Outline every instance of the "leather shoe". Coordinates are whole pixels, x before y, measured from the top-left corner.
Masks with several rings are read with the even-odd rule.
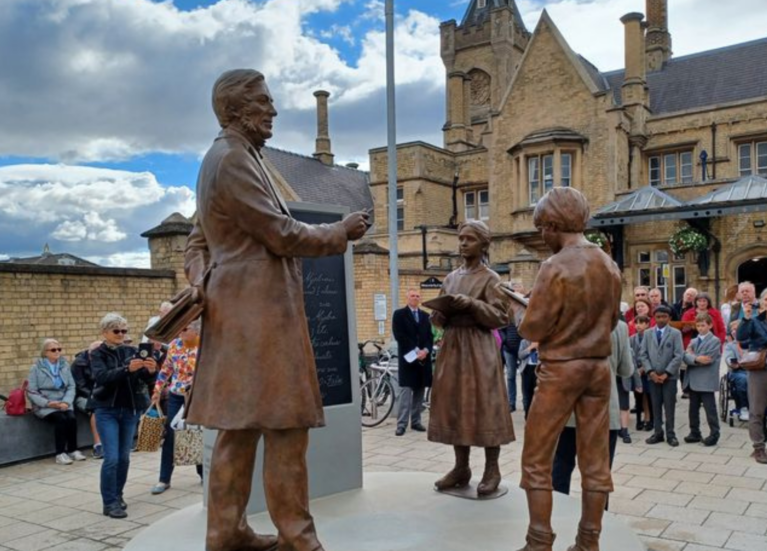
[[[395,436],[403,436],[405,433],[405,428],[399,427],[398,426],[395,432]]]
[[[423,425],[419,423],[420,424],[411,425],[411,429],[418,432],[426,432],[427,430]]]
[[[111,518],[118,519],[123,519],[128,516],[127,512],[121,507],[119,502],[108,507],[104,507],[103,514]]]
[[[701,435],[699,434],[694,434],[692,433],[684,437],[684,441],[687,443],[698,443],[702,441]]]
[[[667,443],[672,447],[677,447],[679,446],[679,442],[676,437],[670,437],[667,439]]]
[[[717,445],[717,444],[719,440],[719,435],[717,434],[712,434],[705,438],[703,441],[704,446],[709,447]]]
[[[123,510],[127,510],[128,509],[128,505],[127,504],[122,497],[119,501],[119,505]]]
[[[664,438],[663,435],[654,434],[645,440],[646,444],[650,444],[651,445],[660,443],[664,442]]]

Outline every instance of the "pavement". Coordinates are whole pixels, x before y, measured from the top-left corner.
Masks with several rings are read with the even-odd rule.
[[[767,551],[767,465],[759,465],[748,456],[752,450],[745,425],[722,426],[722,437],[717,447],[685,444],[673,449],[666,444],[646,445],[643,441],[650,433],[632,431],[634,442],[629,445],[619,442],[613,470],[615,490],[610,499],[610,511],[631,527],[652,551]],[[58,466],[49,458],[0,469],[0,551],[117,551],[146,526],[178,510],[201,501],[202,488],[193,467],[178,467],[173,475],[172,488],[159,496],[150,495],[149,489],[156,483],[159,470],[159,453],[134,453],[125,496],[129,506],[127,520],[115,520],[102,516],[99,489],[100,461],[91,459],[68,466]],[[394,420],[390,418],[381,426],[363,430],[363,459],[366,472],[399,471],[417,471],[434,473],[436,478],[452,467],[452,448],[428,442],[425,434],[411,431],[400,437],[394,435]],[[524,425],[523,413],[515,412],[513,418],[518,440],[502,449],[500,468],[508,484],[518,484]],[[687,400],[679,400],[677,408],[677,434],[680,440],[687,434]],[[483,450],[475,449],[472,454],[472,465],[476,476],[482,476]],[[579,489],[579,478],[576,470],[572,488]]]

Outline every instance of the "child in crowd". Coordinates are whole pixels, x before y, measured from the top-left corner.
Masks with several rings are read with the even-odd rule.
[[[521,380],[524,416],[526,420],[534,394],[535,389],[537,382],[536,370],[539,362],[538,355],[538,343],[523,339],[520,341],[519,352],[520,374]]]
[[[702,441],[705,446],[713,446],[717,444],[720,436],[720,429],[716,406],[715,395],[719,385],[719,368],[721,356],[721,340],[712,333],[714,323],[709,313],[701,312],[696,317],[696,328],[698,336],[692,339],[686,350],[684,361],[687,366],[687,375],[684,385],[689,394],[690,403],[689,416],[690,434],[683,439],[688,443],[697,443]],[[705,411],[710,434],[703,440],[700,431],[700,409],[701,403]]]
[[[646,444],[656,444],[664,441],[664,430],[663,425],[665,413],[665,439],[671,447],[679,446],[674,429],[676,397],[676,384],[684,357],[684,351],[681,332],[668,325],[671,318],[671,308],[661,305],[654,312],[656,328],[645,333],[640,354],[640,364],[650,378],[650,391],[654,422],[654,434],[646,440]]]
[[[748,373],[739,365],[744,352],[741,344],[737,341],[736,336],[739,321],[733,321],[730,325],[730,330],[732,338],[725,346],[724,351],[724,360],[730,370],[727,375],[728,379],[730,392],[735,403],[735,410],[730,413],[733,415],[737,415],[740,421],[746,422],[749,420],[748,383]]]
[[[641,385],[635,385],[634,392],[637,422],[636,427],[637,431],[643,430],[648,431],[652,430],[654,425],[653,422],[650,392],[650,382],[647,374],[645,370],[640,364],[640,353],[645,333],[651,325],[651,319],[645,315],[640,315],[635,317],[632,322],[636,332],[630,338],[630,344],[636,372],[640,375]]]

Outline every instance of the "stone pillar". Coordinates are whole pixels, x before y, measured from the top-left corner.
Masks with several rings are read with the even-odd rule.
[[[471,147],[469,136],[470,129],[469,112],[470,86],[469,88],[470,79],[466,73],[459,71],[454,71],[448,74],[448,120],[443,128],[445,135],[445,148],[452,151],[464,151]]]
[[[329,134],[328,100],[330,93],[323,90],[319,90],[313,93],[317,100],[317,127],[316,150],[313,156],[324,164],[332,166],[334,163],[334,156],[331,149],[331,142]]]
[[[647,24],[646,51],[646,65],[647,71],[656,71],[662,69],[664,63],[670,59],[672,54],[672,44],[671,35],[668,29],[668,4],[667,0],[646,0]]]
[[[184,256],[187,239],[193,228],[192,221],[179,213],[173,213],[159,225],[141,234],[141,236],[147,238],[150,251],[151,268],[157,270],[171,270],[176,272],[176,290],[180,290],[189,285],[184,269]]]
[[[628,92],[635,96],[635,89],[630,87],[639,86],[643,87],[645,83],[645,63],[644,32],[642,22],[644,16],[639,13],[630,13],[622,16],[621,21],[624,25],[625,35],[625,73],[623,86],[624,88],[624,105],[626,102],[625,94]],[[635,101],[639,98],[630,98]]]
[[[629,13],[621,18],[625,29],[625,74],[622,86],[622,100],[623,108],[630,117],[631,122],[629,134],[629,147],[632,160],[629,176],[628,188],[635,189],[640,187],[640,178],[643,159],[642,150],[647,139],[646,121],[649,114],[649,97],[646,82],[645,53],[645,42],[643,23],[644,16],[640,13]]]

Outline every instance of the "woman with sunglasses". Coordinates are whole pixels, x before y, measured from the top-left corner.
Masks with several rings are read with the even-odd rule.
[[[138,358],[136,348],[123,344],[128,330],[127,320],[115,313],[109,313],[99,322],[104,342],[91,353],[91,367],[95,383],[88,407],[95,412],[97,429],[101,437],[104,457],[101,470],[100,487],[103,504],[103,514],[113,518],[125,518],[127,506],[123,498],[123,491],[127,478],[130,460],[130,453],[139,416],[149,407],[148,384],[153,384],[158,363],[153,358],[143,359]]]
[[[76,385],[69,365],[62,355],[62,348],[59,342],[54,339],[45,339],[42,345],[40,357],[31,369],[28,379],[27,395],[32,405],[36,416],[54,425],[56,453],[56,464],[65,465],[73,464],[73,460],[81,461],[87,459],[77,448],[77,424],[73,405],[76,391]]]

